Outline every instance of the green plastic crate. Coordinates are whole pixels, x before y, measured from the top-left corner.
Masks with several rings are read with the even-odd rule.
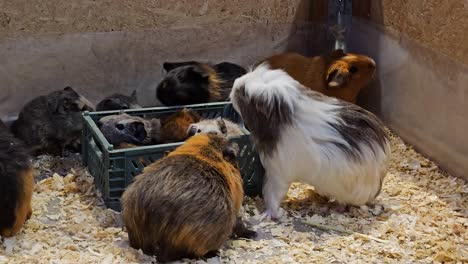
[[[123,149],[114,149],[113,145],[108,142],[97,126],[97,122],[101,117],[125,112],[130,115],[140,116],[148,118],[153,117],[164,118],[183,108],[189,108],[197,112],[204,118],[215,118],[221,116],[240,124],[246,135],[230,138],[229,140],[237,143],[240,149],[238,159],[243,180],[245,193],[250,196],[261,195],[264,171],[258,156],[249,138],[249,132],[245,128],[240,117],[233,109],[231,103],[222,102],[187,106],[146,108],[134,110],[91,112],[85,112],[83,116],[85,125],[83,130],[82,149],[83,164],[88,167],[89,172],[93,175],[95,183],[101,192],[107,206],[113,210],[120,211],[120,198],[124,190],[132,181],[134,176],[139,175],[144,168],[140,161],[142,157],[147,164],[154,162],[164,156],[165,151],[172,150],[184,143],[182,142],[138,147]]]

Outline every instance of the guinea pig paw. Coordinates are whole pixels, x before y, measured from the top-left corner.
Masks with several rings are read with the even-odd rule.
[[[276,221],[280,220],[283,214],[283,211],[280,207],[278,210],[274,210],[268,209],[261,215],[260,220],[261,221],[270,221],[268,220]]]

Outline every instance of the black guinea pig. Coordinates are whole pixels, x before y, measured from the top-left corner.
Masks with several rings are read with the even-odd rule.
[[[226,101],[229,95],[235,79],[245,74],[246,70],[240,66],[229,62],[223,62],[215,65],[193,61],[185,62],[165,62],[163,65],[166,74],[156,89],[156,97],[162,103],[167,106],[196,104],[221,101]]]
[[[0,236],[5,237],[10,237],[19,233],[23,226],[26,220],[30,218],[32,214],[31,203],[33,193],[34,185],[33,169],[30,157],[27,150],[21,141],[17,139],[10,133],[6,127],[1,126],[0,129]],[[0,124],[4,123],[0,119]]]
[[[52,92],[47,95],[36,97],[25,105],[20,112],[18,118],[12,125],[12,132],[30,148],[33,154],[47,153],[59,155],[63,155],[66,147],[74,145],[80,139],[83,126],[82,111],[93,111],[94,107],[89,101],[70,87],[64,89]]]
[[[136,109],[141,108],[141,107],[138,102],[136,89],[134,90],[130,96],[124,95],[117,93],[111,95],[105,98],[100,102],[98,103],[96,107],[96,111],[122,110],[127,109]]]

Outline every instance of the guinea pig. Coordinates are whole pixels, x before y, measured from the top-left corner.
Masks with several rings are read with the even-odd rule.
[[[261,62],[269,65],[271,69],[280,69],[285,71],[293,78],[306,87],[329,96],[344,100],[348,102],[355,103],[360,90],[372,80],[376,69],[376,64],[372,58],[358,54],[344,53],[343,50],[336,50],[328,54],[322,56],[310,57],[305,57],[297,53],[286,53],[272,56]]]
[[[97,104],[96,111],[120,110],[131,109],[135,109],[142,108],[139,104],[137,98],[137,93],[135,89],[130,96],[128,96],[116,93],[109,96],[105,98],[100,102]]]
[[[20,112],[18,118],[12,125],[12,130],[16,137],[24,141],[27,146],[31,148],[32,153],[36,154],[43,153],[49,153],[63,156],[66,147],[74,145],[80,139],[83,126],[82,111],[93,111],[94,107],[87,99],[79,94],[69,86],[64,89],[52,92],[47,95],[38,97],[32,100],[25,105]]]
[[[167,106],[196,104],[221,101],[226,101],[233,83],[235,79],[246,73],[246,70],[240,66],[232,63],[224,62],[214,65],[193,61],[186,62],[166,62],[163,64],[166,74],[156,89],[156,97],[162,103]]]
[[[156,255],[158,262],[172,261],[183,258],[200,258],[217,251],[231,235],[252,237],[256,235],[254,231],[242,232],[233,234],[243,222],[238,219],[239,211],[243,201],[243,194],[242,180],[236,160],[237,146],[229,143],[225,138],[211,134],[201,134],[190,138],[182,145],[159,160],[145,168],[142,174],[138,175],[122,195],[122,215],[129,237],[130,245],[137,249],[142,249],[145,254]]]
[[[192,110],[185,108],[173,114],[167,118],[163,120],[161,127],[161,143],[168,143],[184,141],[188,138],[187,131],[190,124],[194,123],[199,122],[201,118],[199,114]]]
[[[156,144],[160,142],[160,131],[161,127],[160,120],[156,118],[149,120],[136,116],[131,116],[124,113],[122,114],[105,116],[99,119],[98,124],[99,128],[110,144],[112,144],[118,148],[124,148],[132,146]]]
[[[20,232],[26,220],[30,218],[32,214],[31,202],[33,193],[34,185],[33,168],[28,151],[21,141],[17,139],[5,128],[0,128],[0,219],[0,236],[5,237],[9,237],[14,236]]]
[[[221,117],[213,119],[206,119],[202,120],[197,123],[190,124],[187,131],[188,136],[193,136],[197,134],[204,133],[213,133],[222,136],[227,137],[240,136],[245,134],[237,124]]]
[[[324,95],[306,88],[282,70],[271,70],[267,64],[262,64],[251,72],[236,80],[231,95],[232,106],[239,112],[248,127],[264,168],[266,181],[263,192],[266,208],[265,217],[275,219],[280,216],[280,203],[287,193],[291,183],[298,181],[313,185],[319,194],[334,199],[341,204],[359,206],[372,202],[379,193],[387,170],[390,152],[389,140],[382,123],[375,115],[353,104]]]

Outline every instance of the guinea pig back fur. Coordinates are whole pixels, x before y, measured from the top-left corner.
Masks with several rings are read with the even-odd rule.
[[[66,147],[75,145],[80,138],[83,126],[82,111],[93,111],[94,107],[86,98],[79,94],[72,87],[66,87],[64,89],[52,92],[47,95],[37,97],[26,104],[20,112],[18,118],[12,125],[12,132],[28,146],[34,154],[49,153],[59,155],[63,155]]]
[[[306,57],[299,54],[290,52],[276,55],[269,57],[264,61],[273,69],[281,69],[287,72],[293,78],[308,88],[326,95],[350,102],[355,103],[358,95],[362,88],[366,86],[372,79],[376,69],[376,65],[373,59],[367,56],[359,54],[345,53],[341,50],[336,50],[325,55],[312,57]]]
[[[125,95],[117,93],[111,95],[105,98],[97,104],[96,109],[96,111],[123,110],[128,109],[136,109],[141,108],[141,107],[138,102],[136,89],[131,94],[130,96]]]
[[[188,61],[184,62],[165,62],[163,65],[166,74],[156,89],[156,97],[161,103],[168,106],[179,105],[187,105],[221,101],[225,101],[229,95],[233,83],[236,78],[241,76],[246,73],[246,70],[240,66],[229,62],[224,62],[217,64],[211,64],[194,61]]]
[[[198,258],[218,250],[230,236],[235,228],[237,218],[243,199],[243,189],[241,176],[237,168],[235,157],[237,149],[222,137],[210,134],[201,134],[190,138],[182,145],[159,160],[144,169],[143,173],[137,176],[132,184],[127,188],[122,197],[122,211],[123,219],[129,235],[130,245],[135,248],[142,249],[144,253],[157,256],[157,260],[163,262],[184,258]]]
[[[188,137],[187,131],[190,125],[193,123],[199,122],[201,118],[198,113],[190,109],[185,108],[171,115],[162,121],[161,130],[161,143],[167,143],[185,141]]]
[[[19,233],[26,220],[30,218],[32,214],[31,201],[33,193],[34,185],[33,169],[30,157],[27,150],[21,141],[17,139],[5,129],[0,128],[0,236],[5,237],[10,237]]]
[[[267,64],[262,64],[253,71],[236,80],[230,97],[234,107],[242,117],[251,132],[252,137],[266,171],[266,180],[263,193],[267,209],[266,216],[273,218],[279,218],[280,203],[285,196],[292,182],[299,181],[313,185],[319,194],[335,199],[338,203],[358,206],[372,202],[379,193],[387,170],[390,152],[388,137],[381,121],[373,114],[353,104],[323,95],[306,88],[282,70],[271,70]]]

